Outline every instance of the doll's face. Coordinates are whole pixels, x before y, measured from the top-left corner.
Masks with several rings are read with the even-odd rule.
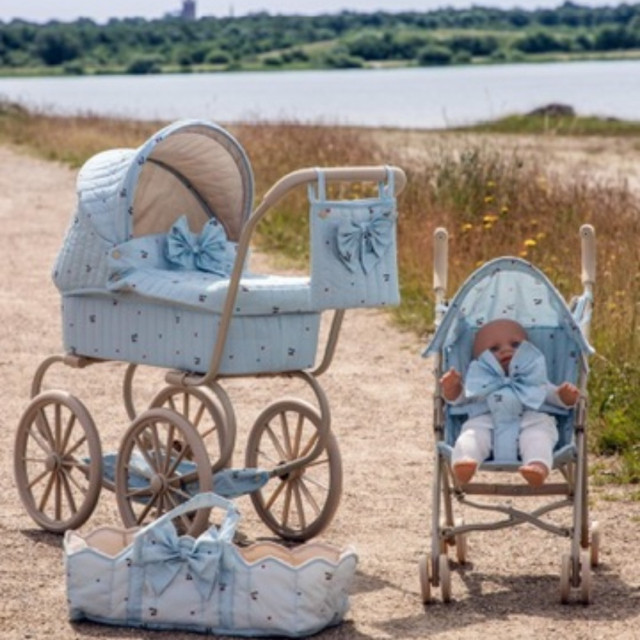
[[[520,345],[527,337],[526,333],[522,326],[511,320],[497,320],[488,323],[481,328],[476,335],[473,348],[473,357],[477,358],[487,349],[493,354],[500,364],[505,372],[508,372],[508,367],[515,352]]]

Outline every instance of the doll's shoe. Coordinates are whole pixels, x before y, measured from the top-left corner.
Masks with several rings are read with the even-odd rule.
[[[549,473],[548,468],[543,463],[534,462],[520,467],[519,472],[529,485],[535,488],[537,488],[543,485]]]
[[[468,483],[476,472],[478,464],[472,460],[461,460],[453,464],[453,473],[455,477],[460,484],[464,484]]]

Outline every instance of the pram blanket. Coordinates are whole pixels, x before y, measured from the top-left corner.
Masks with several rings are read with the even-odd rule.
[[[160,629],[181,629],[215,634],[253,636],[278,635],[296,637],[309,635],[340,622],[348,608],[348,589],[358,561],[355,552],[349,548],[341,550],[323,543],[309,543],[292,550],[273,543],[259,543],[242,550],[232,543],[239,515],[233,503],[213,493],[201,493],[140,530],[101,528],[85,536],[69,530],[64,540],[68,600],[71,620],[85,619],[109,624]],[[226,517],[219,528],[212,527],[196,539],[176,534],[172,519],[195,509],[217,507],[225,509]]]

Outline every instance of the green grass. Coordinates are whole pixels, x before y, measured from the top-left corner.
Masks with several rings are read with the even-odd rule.
[[[341,165],[396,164],[405,169],[409,183],[399,198],[399,257],[403,303],[394,312],[397,322],[424,337],[433,329],[434,305],[431,287],[433,231],[443,225],[450,233],[449,272],[450,294],[481,264],[499,255],[520,255],[539,266],[566,297],[581,292],[579,226],[588,222],[596,228],[598,260],[595,309],[591,337],[598,354],[592,359],[589,381],[589,446],[601,459],[615,461],[601,477],[602,482],[640,483],[640,285],[640,204],[626,186],[612,186],[569,175],[550,177],[544,167],[514,151],[493,152],[476,135],[474,144],[454,135],[435,149],[431,138],[425,142],[424,153],[413,154],[408,162],[403,145],[382,148],[381,139],[394,133],[361,129],[257,123],[229,127],[252,159],[259,199],[271,185],[288,172],[305,167]],[[88,157],[107,148],[138,146],[166,123],[101,119],[91,115],[60,119],[0,103],[0,143],[16,145],[42,157],[79,167]],[[258,228],[259,247],[301,265],[308,260],[307,196],[303,189],[286,198]],[[554,123],[553,134],[639,136],[638,124],[588,119],[579,125]],[[551,130],[525,119],[509,119],[509,133],[549,134]],[[493,133],[484,126],[475,131]]]
[[[472,131],[480,133],[528,134],[551,134],[561,136],[640,136],[640,121],[628,121],[611,118],[606,118],[575,116],[512,115],[490,122],[482,123],[472,127],[460,128],[459,131]]]

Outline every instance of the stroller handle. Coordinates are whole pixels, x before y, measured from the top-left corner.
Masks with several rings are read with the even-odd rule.
[[[434,292],[444,298],[446,294],[448,273],[448,233],[446,229],[442,227],[437,227],[434,232],[434,265],[433,284]]]
[[[580,227],[581,249],[582,260],[581,281],[584,287],[591,287],[595,283],[596,275],[596,261],[595,238],[595,231],[592,225],[585,224]]]

